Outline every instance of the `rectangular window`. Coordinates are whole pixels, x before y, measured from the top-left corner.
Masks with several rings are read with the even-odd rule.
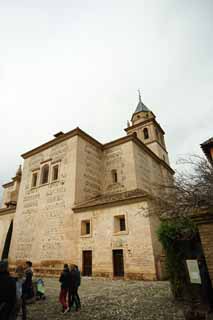
[[[41,184],[45,184],[48,183],[49,177],[49,166],[50,165],[46,164],[42,167],[41,172]]]
[[[37,186],[38,175],[37,171],[36,173],[33,173],[32,178],[32,188]]]
[[[123,231],[126,231],[126,226],[125,215],[121,215],[117,216],[114,216],[114,231],[115,233]]]
[[[90,234],[90,222],[86,222],[86,234]]]
[[[118,220],[120,220],[120,231],[125,231],[126,230],[125,221],[125,217],[122,217]]]
[[[112,179],[113,183],[117,183],[118,181],[117,171],[113,169],[111,172],[112,174]]]
[[[84,220],[82,221],[81,222],[81,234],[82,236],[86,235],[90,235],[91,233],[91,224],[90,220]]]
[[[54,165],[52,169],[52,181],[54,181],[58,180],[59,174],[59,165]]]

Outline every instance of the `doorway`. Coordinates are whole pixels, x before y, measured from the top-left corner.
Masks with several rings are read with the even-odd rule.
[[[84,251],[83,252],[83,269],[82,267],[83,272],[83,276],[92,276],[92,251],[90,250],[86,250]]]
[[[113,273],[115,277],[123,277],[124,275],[124,265],[123,254],[123,250],[121,249],[117,250],[113,250]]]
[[[13,227],[13,221],[11,221],[10,226],[8,230],[4,246],[1,259],[4,260],[4,259],[8,259],[9,251],[11,242]]]

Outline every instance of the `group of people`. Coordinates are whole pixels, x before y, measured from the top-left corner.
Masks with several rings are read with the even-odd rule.
[[[76,313],[80,311],[81,305],[80,298],[78,294],[78,289],[81,283],[81,279],[80,272],[77,265],[71,265],[69,269],[68,263],[67,265],[66,263],[62,272],[60,276],[59,280],[61,284],[61,289],[60,293],[59,300],[62,306],[62,313],[65,313],[71,311],[72,306],[76,305],[75,306]]]
[[[22,320],[26,320],[26,300],[32,298],[34,294],[33,289],[32,279],[33,275],[32,268],[32,263],[29,261],[27,261],[25,266],[18,266],[13,277],[9,274],[8,265],[7,261],[0,261],[0,320],[15,320],[18,314],[22,309]]]
[[[0,320],[15,320],[20,312],[22,316],[22,320],[27,320],[27,311],[26,306],[27,302],[32,302],[35,297],[39,299],[45,298],[44,291],[44,284],[42,279],[38,279],[36,282],[36,288],[33,284],[33,280],[32,261],[26,261],[25,266],[21,265],[17,267],[13,276],[10,275],[7,261],[0,261]],[[73,265],[69,266],[65,264],[59,279],[61,286],[59,300],[62,306],[62,313],[69,312],[74,305],[77,312],[80,310],[81,306],[80,298],[78,294],[78,289],[81,283],[81,279],[80,272],[77,265]]]

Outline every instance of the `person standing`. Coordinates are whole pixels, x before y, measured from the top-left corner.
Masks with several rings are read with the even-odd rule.
[[[70,275],[69,268],[67,264],[64,264],[64,268],[60,276],[59,280],[61,284],[61,288],[59,298],[59,300],[62,305],[62,313],[65,314],[69,309],[67,303],[67,297],[69,286],[69,281]]]
[[[30,261],[26,261],[25,276],[25,280],[23,284],[23,294],[24,300],[27,300],[33,298],[34,294],[33,288],[32,277],[33,279],[32,262]]]
[[[78,305],[80,309],[81,307],[81,303],[80,298],[78,292],[78,290],[81,284],[81,276],[80,271],[77,265],[74,265],[74,266],[76,273],[76,286],[77,284],[76,296],[78,301]]]
[[[17,267],[16,272],[16,299],[17,297],[16,306],[16,315],[17,317],[21,309],[22,312],[22,320],[26,320],[26,302],[23,296],[23,285],[25,281],[24,273],[24,269],[21,265]]]
[[[79,305],[80,300],[79,297],[77,297],[78,286],[79,282],[79,276],[78,272],[75,267],[75,265],[71,265],[70,275],[69,284],[69,311],[71,311],[71,309],[74,303],[75,303],[76,312],[78,312],[80,308],[80,303]]]
[[[7,261],[0,261],[0,319],[3,320],[12,320],[16,318],[15,310],[16,304],[16,283],[15,279],[10,276],[8,269],[8,265]]]

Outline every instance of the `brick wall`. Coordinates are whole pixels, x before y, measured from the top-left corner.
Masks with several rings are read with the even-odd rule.
[[[202,224],[198,225],[200,236],[204,252],[210,277],[213,285],[213,223],[208,223],[210,224]]]

